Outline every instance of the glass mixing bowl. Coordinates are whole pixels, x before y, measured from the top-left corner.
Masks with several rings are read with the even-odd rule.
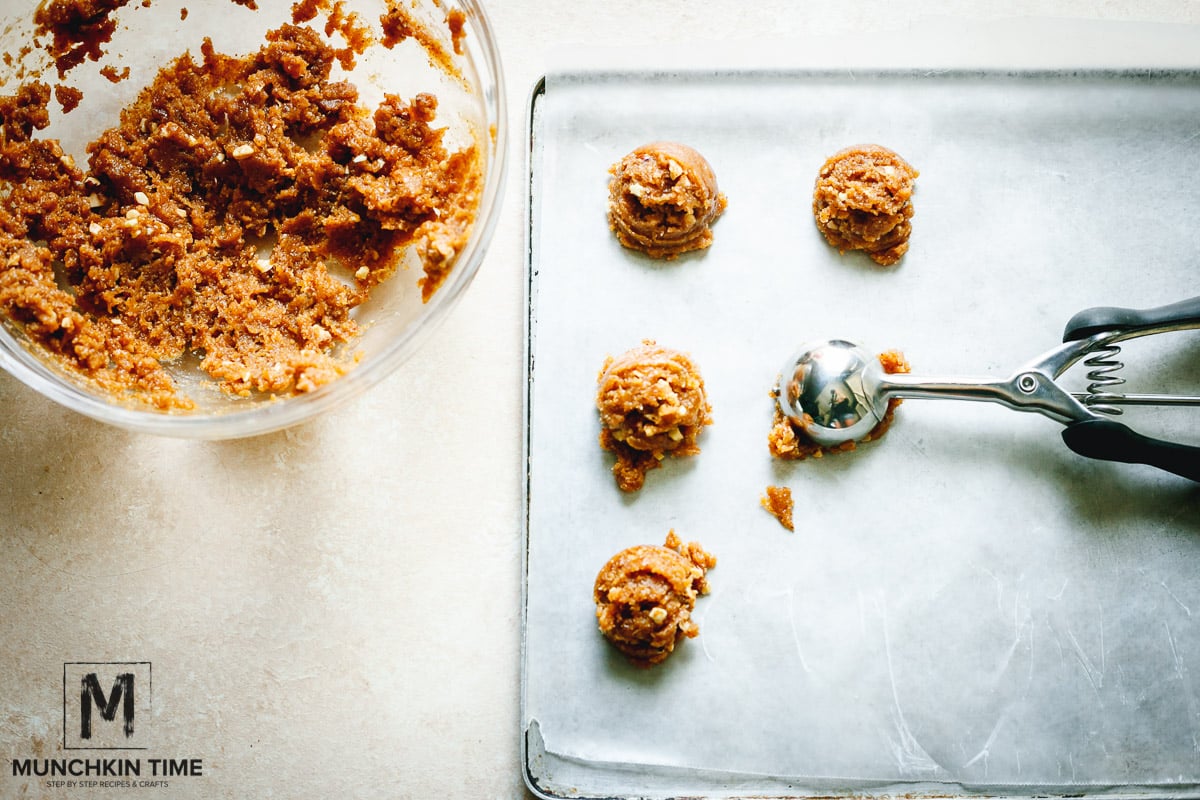
[[[342,0],[342,12],[354,12],[377,27],[388,2],[399,4],[449,41],[447,14],[452,8],[465,14],[458,78],[437,66],[415,36],[390,49],[372,44],[348,76],[359,88],[361,102],[371,106],[386,91],[407,99],[419,92],[433,92],[439,100],[436,126],[445,126],[448,145],[472,135],[484,151],[484,185],[474,224],[449,276],[427,303],[422,301],[417,282],[422,270],[402,268],[373,291],[370,299],[351,312],[361,332],[342,348],[347,361],[356,361],[347,373],[314,391],[279,397],[260,395],[233,397],[214,388],[217,383],[197,369],[194,355],[168,368],[180,391],[196,403],[193,410],[168,412],[106,394],[40,351],[17,324],[0,313],[0,367],[45,397],[92,418],[135,431],[197,439],[224,439],[263,434],[296,424],[349,399],[388,376],[413,353],[461,297],[480,266],[498,217],[506,165],[506,105],[499,53],[487,16],[477,0]],[[72,69],[63,81],[82,90],[85,102],[66,116],[51,102],[51,126],[38,136],[57,138],[78,164],[86,164],[86,144],[115,123],[124,108],[164,65],[188,50],[198,59],[203,40],[210,37],[217,52],[241,55],[261,47],[266,31],[292,19],[293,0],[131,0],[126,4],[111,15],[117,25],[101,59]],[[0,43],[8,56],[0,66],[0,94],[12,94],[30,75],[29,59],[49,57],[27,47],[34,37],[33,16],[39,0],[7,0],[0,16]],[[99,71],[108,65],[129,77],[115,83]],[[52,85],[60,81],[51,63],[38,78]],[[320,29],[323,16],[309,24]],[[337,10],[335,3],[324,3],[326,10]]]

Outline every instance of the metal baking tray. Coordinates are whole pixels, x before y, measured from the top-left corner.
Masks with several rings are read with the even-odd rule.
[[[1200,488],[1155,469],[1087,461],[1066,450],[1053,421],[984,403],[907,400],[887,436],[847,454],[795,463],[773,461],[766,446],[775,376],[796,345],[812,338],[843,337],[906,353],[915,371],[946,375],[1003,374],[1056,344],[1071,314],[1095,305],[1156,306],[1199,294],[1200,73],[1186,70],[583,71],[551,74],[534,91],[530,107],[526,533],[521,730],[526,783],[542,797],[947,796],[1197,796],[1200,792]],[[635,496],[618,492],[596,439],[595,381],[602,362],[647,338],[690,352],[704,374],[715,416],[695,458],[668,460]],[[661,543],[669,528],[716,554],[711,593],[696,604],[700,635],[650,671],[631,667],[597,633],[591,596],[595,574],[611,554],[635,543]],[[707,156],[730,203],[709,251],[658,263],[621,248],[606,226],[607,167],[636,145],[661,138],[686,142]],[[810,218],[812,180],[826,155],[859,141],[886,144],[919,168],[910,252],[894,269],[828,248]],[[1200,385],[1200,350],[1193,332],[1128,342],[1123,355],[1129,390],[1194,393]],[[1194,410],[1135,409],[1124,418],[1141,432],[1198,443]],[[790,486],[796,498],[796,532],[788,533],[758,505],[768,484]]]

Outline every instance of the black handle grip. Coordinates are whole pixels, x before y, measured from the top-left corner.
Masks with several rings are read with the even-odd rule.
[[[1063,336],[1064,342],[1081,340],[1102,331],[1129,331],[1155,327],[1166,324],[1200,325],[1200,296],[1172,304],[1144,310],[1114,307],[1098,307],[1086,309],[1076,314],[1068,321]]]
[[[1127,426],[1108,419],[1090,419],[1069,424],[1062,432],[1062,437],[1067,446],[1076,453],[1089,458],[1127,463],[1150,465],[1200,483],[1200,448],[1150,438],[1137,433]]]

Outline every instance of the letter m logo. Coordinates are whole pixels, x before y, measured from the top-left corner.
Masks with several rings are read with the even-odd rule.
[[[92,725],[93,707],[98,708],[103,720],[114,721],[119,703],[122,709],[123,731],[125,738],[132,738],[134,731],[135,709],[135,674],[127,672],[119,673],[106,700],[96,672],[84,674],[81,683],[81,715],[80,738],[85,740],[92,739]]]
[[[146,749],[148,742],[146,731],[150,718],[150,662],[99,663],[89,662],[64,663],[64,749]]]

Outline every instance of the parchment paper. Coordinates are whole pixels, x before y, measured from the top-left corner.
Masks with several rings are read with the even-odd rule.
[[[1004,374],[1056,344],[1071,314],[1094,305],[1156,306],[1200,293],[1195,250],[1200,203],[1200,77],[1192,73],[844,72],[818,73],[555,74],[536,105],[532,189],[527,588],[524,720],[532,741],[529,770],[547,792],[567,791],[547,763],[576,764],[568,790],[581,793],[735,792],[739,787],[842,792],[886,786],[937,793],[1125,792],[1194,794],[1200,785],[1200,497],[1196,485],[1149,468],[1091,462],[1067,451],[1054,421],[984,403],[908,400],[886,438],[845,455],[785,465],[767,453],[772,385],[785,358],[804,340],[838,336],[906,352],[916,372],[945,375]],[[647,338],[690,352],[702,369],[716,417],[695,458],[668,460],[635,496],[619,493],[596,441],[595,380],[603,360]],[[591,591],[597,571],[614,552],[637,543],[661,543],[669,528],[700,542],[720,559],[695,613],[702,631],[654,670],[631,667],[596,631]],[[663,264],[621,249],[605,224],[607,168],[627,151],[656,138],[686,142],[707,155],[730,202],[709,251]],[[889,145],[919,169],[911,251],[889,270],[828,247],[811,221],[811,182],[826,155],[858,141]],[[1191,332],[1130,343],[1125,353],[1129,391],[1198,391],[1200,350]],[[1194,410],[1128,412],[1124,419],[1142,432],[1200,444]],[[796,533],[787,532],[757,504],[767,484],[791,486],[796,498]]]

